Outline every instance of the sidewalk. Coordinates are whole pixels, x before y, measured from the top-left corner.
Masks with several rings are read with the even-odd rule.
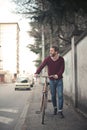
[[[40,108],[42,87],[37,85],[33,88],[33,91],[31,100],[27,115],[24,126],[23,126],[22,130],[87,130],[87,119],[85,118],[81,115],[75,111],[71,105],[64,104],[64,114],[65,118],[61,119],[57,116],[59,115],[53,115],[53,109],[52,102],[48,102],[48,106],[46,110],[45,123],[43,126],[41,123],[41,114],[36,112],[40,110]]]

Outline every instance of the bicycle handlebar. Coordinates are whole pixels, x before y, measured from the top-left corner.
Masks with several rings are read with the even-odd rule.
[[[54,77],[54,75],[49,75],[51,76],[45,75],[39,75],[38,73],[37,77],[49,78]]]

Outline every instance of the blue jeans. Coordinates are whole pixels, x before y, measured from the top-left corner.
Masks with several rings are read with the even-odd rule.
[[[63,80],[61,79],[58,80],[50,80],[50,88],[52,100],[53,105],[54,109],[55,107],[56,109],[58,104],[58,108],[60,112],[63,108]],[[57,99],[58,96],[58,101]]]

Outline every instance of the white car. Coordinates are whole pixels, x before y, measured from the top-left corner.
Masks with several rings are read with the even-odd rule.
[[[18,77],[15,83],[15,90],[22,89],[30,90],[31,81],[30,81],[28,77]]]

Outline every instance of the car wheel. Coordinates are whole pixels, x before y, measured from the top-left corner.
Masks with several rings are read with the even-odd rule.
[[[15,88],[15,91],[19,89]]]
[[[31,84],[30,87],[33,87],[33,84]]]

